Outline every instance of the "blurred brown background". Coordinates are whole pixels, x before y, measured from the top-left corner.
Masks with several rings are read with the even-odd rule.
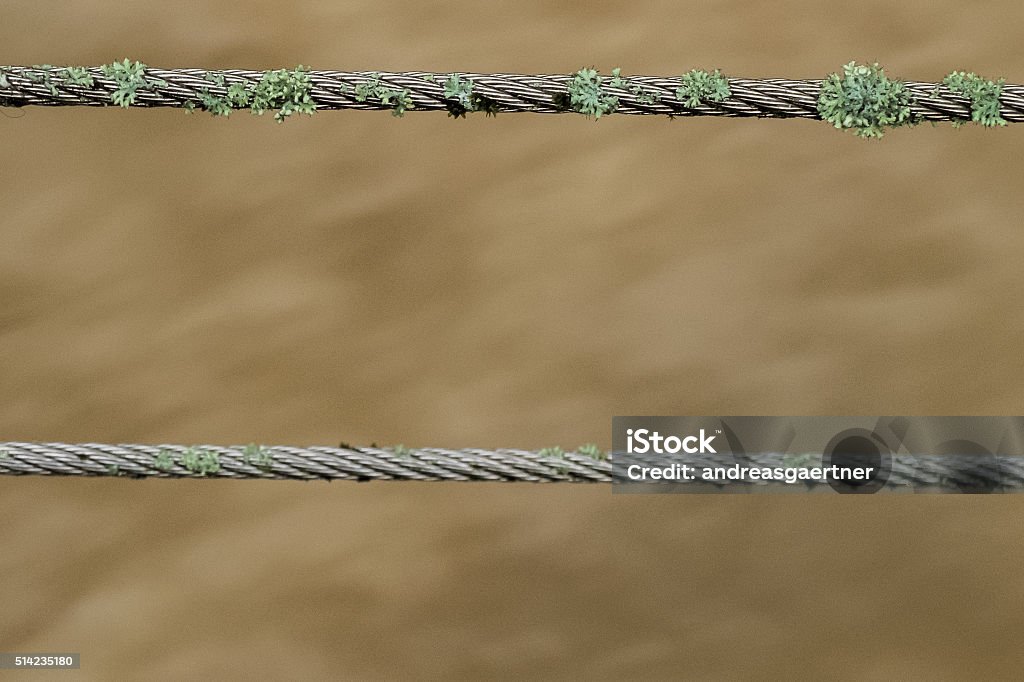
[[[510,115],[453,122],[442,114],[328,112],[282,125],[240,113],[226,120],[174,111],[64,109],[5,110],[0,121],[0,440],[334,444],[338,442],[480,447],[608,444],[614,414],[1017,414],[1024,413],[1022,125],[998,131],[921,127],[868,143],[811,121],[779,121]],[[0,481],[0,651],[82,651],[81,679],[499,677],[946,679],[1019,676],[1024,592],[1020,497],[613,497],[605,486],[317,484],[9,478]],[[0,64],[96,64],[127,56],[158,66],[571,72],[585,65],[645,74],[677,74],[699,65],[739,76],[819,77],[852,59],[881,61],[894,76],[934,81],[955,67],[1024,82],[1019,2],[708,3],[518,2],[147,2],[5,0],[0,11]]]

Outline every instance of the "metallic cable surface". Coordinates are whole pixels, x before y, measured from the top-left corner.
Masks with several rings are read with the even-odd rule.
[[[250,446],[32,443],[0,442],[0,475],[115,476],[131,477],[326,480],[377,480],[610,483],[613,475],[612,461],[573,451],[558,455],[514,449],[463,449],[423,448]],[[982,457],[892,455],[886,486],[975,492],[1024,491],[1024,457],[995,455]],[[681,461],[695,467],[822,467],[821,460],[794,465],[792,455],[766,453],[750,455],[685,456]],[[764,481],[747,478],[724,484],[743,487],[765,485]],[[825,478],[797,483],[798,487],[827,487]],[[666,466],[667,460],[651,460],[650,466]]]
[[[756,79],[728,78],[731,96],[721,102],[688,107],[676,98],[676,90],[683,84],[680,78],[649,76],[627,76],[629,87],[602,86],[602,91],[619,99],[615,114],[821,119],[816,108],[822,80]],[[415,107],[409,111],[445,111],[451,106],[443,91],[447,73],[414,72],[322,71],[307,71],[311,82],[310,95],[319,110],[351,109],[388,110],[392,107],[370,99],[358,102],[355,86],[378,81],[383,86],[407,91]],[[118,86],[98,66],[85,69],[94,81],[92,87],[70,84],[62,67],[2,66],[6,86],[0,85],[0,106],[114,106],[110,98]],[[255,87],[264,75],[263,71],[146,68],[145,77],[150,80],[166,82],[139,89],[133,107],[185,107],[187,102],[197,102],[204,93],[224,98],[230,85],[240,83]],[[566,113],[554,103],[554,97],[565,95],[573,75],[478,74],[457,72],[461,78],[474,80],[473,92],[497,102],[499,112]],[[918,119],[929,121],[970,120],[971,102],[940,84],[904,81],[916,100],[910,109]],[[1024,85],[1006,85],[1002,89],[1000,114],[1008,122],[1024,122]]]
[[[363,447],[268,447],[218,446],[70,444],[0,442],[0,475],[76,475],[91,476],[249,478],[315,480],[320,479],[364,480],[575,482],[610,482],[611,466],[608,461],[577,453],[566,453],[561,457],[514,449],[495,450],[423,448],[419,449]]]

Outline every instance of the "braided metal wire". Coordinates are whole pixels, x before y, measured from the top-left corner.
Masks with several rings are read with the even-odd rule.
[[[290,447],[146,445],[125,445],[0,442],[0,475],[77,475],[88,476],[252,478],[313,480],[334,479],[363,481],[378,480],[568,482],[607,482],[611,480],[611,464],[607,461],[579,453],[565,453],[559,456],[513,449],[494,450],[423,448],[419,449],[364,447]]]
[[[628,76],[629,87],[602,86],[603,91],[618,98],[617,114],[643,115],[708,116],[819,119],[817,104],[822,80],[756,79],[728,78],[731,96],[721,102],[690,107],[677,99],[676,91],[682,84],[681,78],[646,76]],[[352,109],[388,110],[392,107],[370,98],[360,102],[354,88],[373,82],[408,92],[416,111],[450,110],[451,101],[445,97],[443,81],[451,74],[426,72],[309,71],[311,98],[320,110]],[[98,67],[87,68],[93,86],[71,84],[64,68],[48,67],[0,66],[5,81],[0,83],[0,106],[110,106],[117,84]],[[263,71],[146,68],[146,79],[166,82],[139,88],[133,107],[184,107],[199,100],[203,94],[225,97],[231,84],[256,85],[264,75]],[[474,80],[473,92],[497,103],[499,112],[565,113],[565,109],[555,104],[556,97],[564,96],[573,75],[478,74],[458,72],[461,78]],[[971,102],[940,84],[908,81],[904,82],[916,99],[911,109],[917,119],[931,121],[963,120],[971,117]],[[1000,114],[1008,122],[1024,122],[1024,85],[1003,85]]]
[[[122,445],[0,442],[0,475],[117,476],[131,477],[323,480],[377,480],[610,483],[616,474],[611,460],[577,452],[555,454],[511,449],[496,450],[423,448],[418,449],[366,447],[200,446],[121,444]],[[893,455],[886,487],[977,492],[1024,492],[1024,456],[988,456],[982,457]],[[742,466],[768,468],[793,466],[786,455],[775,453],[743,455]],[[730,467],[739,461],[730,454],[687,457],[686,463],[699,468]],[[763,480],[746,478],[721,484],[731,487],[754,487],[767,485]],[[825,478],[800,482],[802,486],[825,488],[829,482]],[[821,466],[804,462],[803,467]]]

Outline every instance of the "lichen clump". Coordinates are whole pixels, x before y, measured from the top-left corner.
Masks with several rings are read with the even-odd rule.
[[[271,450],[260,445],[252,443],[243,448],[243,461],[247,464],[254,466],[264,471],[269,471],[273,465],[273,454]]]
[[[567,465],[566,454],[564,450],[558,446],[542,448],[538,453],[539,456],[548,460],[555,460],[554,462],[550,461],[546,462],[554,471],[560,475],[564,475],[568,473],[569,469]]]
[[[603,78],[594,68],[584,68],[575,73],[572,80],[568,85],[566,93],[557,95],[553,98],[555,105],[561,109],[575,111],[598,121],[602,115],[609,115],[617,109],[619,102],[618,97],[604,92],[602,88]],[[617,68],[613,74],[613,78],[616,82],[611,85],[617,86],[620,79]]]
[[[43,65],[34,65],[31,69],[27,69],[23,72],[23,76],[34,83],[43,84],[52,96],[58,96],[58,89],[52,79],[52,66],[48,64]]]
[[[467,112],[483,111],[486,116],[496,116],[498,112],[498,104],[492,99],[474,92],[474,81],[468,78],[464,80],[456,73],[451,73],[444,85],[444,94],[449,117],[464,118]]]
[[[200,91],[198,104],[213,116],[229,116],[233,109],[249,108],[253,115],[262,115],[268,111],[275,111],[274,118],[279,124],[293,114],[312,115],[318,109],[310,93],[312,84],[304,66],[300,65],[292,70],[285,69],[266,71],[256,85],[246,80],[227,85],[224,73],[208,72],[203,78],[225,94],[219,94],[208,88]],[[195,109],[196,102],[190,100],[185,103],[186,110],[190,112]]]
[[[116,105],[126,108],[134,104],[137,98],[138,90],[147,88],[149,84],[145,76],[146,65],[137,61],[132,62],[126,58],[122,61],[104,65],[101,68],[102,74],[115,82],[116,88],[111,97],[111,101]]]
[[[94,80],[87,68],[81,66],[65,67],[65,81],[70,84],[82,87],[87,87],[91,88],[94,84]]]
[[[641,85],[635,84],[629,87],[629,91],[635,96],[637,103],[645,105],[653,105],[659,103],[661,100],[661,95],[656,92],[656,91],[645,88]]]
[[[180,464],[189,471],[204,476],[210,474],[219,472],[221,467],[219,459],[219,455],[215,452],[195,447],[188,447],[182,455]]]
[[[308,74],[303,66],[299,66],[293,70],[281,69],[266,72],[252,94],[251,99],[248,103],[254,115],[260,115],[269,110],[277,110],[274,116],[276,122],[281,123],[288,117],[294,114],[312,115],[317,107],[310,94],[311,82]],[[243,92],[236,90],[228,92],[228,96],[237,101],[244,101]]]
[[[974,73],[966,73],[962,71],[954,71],[944,78],[943,83],[951,92],[970,99],[971,105],[971,120],[985,127],[1003,126],[1007,125],[1007,121],[1000,116],[1000,99],[1005,80],[1001,78],[997,81],[987,80]],[[960,121],[954,121],[954,126],[959,127]]]
[[[374,73],[369,80],[356,86],[354,92],[356,101],[363,102],[375,99],[381,104],[391,108],[393,116],[402,117],[407,110],[415,107],[408,89],[398,89],[382,84],[379,74]]]
[[[823,81],[818,103],[818,111],[822,119],[832,124],[839,129],[851,129],[856,136],[866,138],[882,138],[885,128],[916,124],[910,108],[914,98],[902,81],[889,79],[879,64],[861,65],[851,62],[843,67],[843,75],[832,73]]]
[[[727,78],[721,75],[720,71],[716,69],[713,73],[702,70],[694,69],[681,77],[681,85],[676,92],[677,99],[691,109],[704,104],[720,103],[732,95]]]
[[[576,451],[579,453],[597,460],[603,460],[607,459],[607,454],[598,446],[592,443],[588,443],[580,446]]]
[[[161,449],[154,457],[153,466],[162,471],[168,471],[174,467],[174,462],[173,453],[165,449]]]

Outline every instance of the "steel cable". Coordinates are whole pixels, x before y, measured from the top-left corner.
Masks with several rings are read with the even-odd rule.
[[[602,91],[619,99],[615,114],[640,115],[707,116],[820,119],[817,106],[822,80],[728,78],[731,95],[722,101],[690,107],[675,96],[684,81],[680,78],[629,75],[627,86],[602,85]],[[318,110],[356,109],[367,110],[390,110],[392,105],[357,95],[356,88],[371,83],[407,92],[413,104],[411,111],[451,111],[452,100],[445,96],[444,80],[451,74],[423,72],[314,71],[307,71],[311,83],[309,94]],[[76,85],[63,67],[0,66],[0,106],[113,106],[112,99],[119,83],[104,74],[102,66],[83,69],[92,85]],[[242,70],[162,69],[146,67],[145,74],[148,84],[138,89],[132,107],[193,107],[205,94],[225,99],[233,83],[255,88],[264,75],[264,71]],[[473,92],[496,103],[498,112],[563,113],[567,110],[555,101],[566,92],[573,75],[480,74],[459,72],[460,78],[474,81]],[[970,120],[971,101],[940,84],[908,81],[904,83],[915,97],[910,109],[917,120],[930,121]],[[1003,85],[1000,100],[1000,115],[1008,122],[1024,122],[1024,85]]]

